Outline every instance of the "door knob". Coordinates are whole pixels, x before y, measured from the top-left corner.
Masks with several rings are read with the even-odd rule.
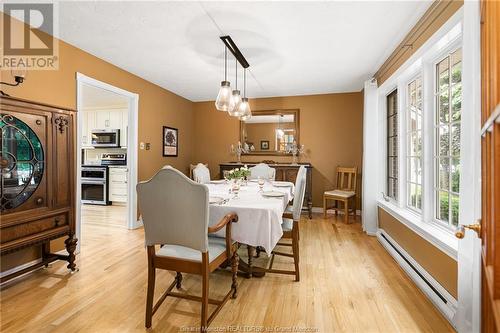
[[[467,225],[462,225],[458,227],[455,233],[455,236],[460,239],[464,238],[465,234],[465,230],[466,228],[470,230],[472,230],[476,232],[478,237],[480,238],[481,236],[481,228],[480,219],[479,221],[473,224]]]

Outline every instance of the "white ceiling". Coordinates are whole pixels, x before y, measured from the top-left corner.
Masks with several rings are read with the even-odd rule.
[[[135,1],[109,2],[72,1],[59,3],[59,34],[62,39],[101,58],[192,101],[215,100],[220,82],[223,78],[223,45],[218,36],[224,34],[230,34],[251,65],[247,85],[249,97],[283,96],[358,91],[362,89],[364,80],[369,79],[430,5],[429,1],[266,2],[163,2],[157,1],[141,2]],[[230,63],[230,81],[234,88],[234,59]]]
[[[84,84],[82,87],[82,108],[109,108],[128,107],[128,99],[122,95],[117,94],[113,92],[103,89]]]

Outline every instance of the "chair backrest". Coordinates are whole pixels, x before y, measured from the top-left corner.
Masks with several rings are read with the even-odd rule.
[[[193,175],[193,170],[198,166],[196,165],[201,164],[199,163],[197,164],[190,164],[190,167],[189,178],[194,180]],[[206,163],[203,165],[206,166],[208,169],[208,164]]]
[[[260,163],[255,166],[250,168],[249,169],[251,174],[250,175],[250,179],[256,179],[260,177],[269,180],[274,180],[275,178],[276,171],[275,169],[270,167],[265,163]]]
[[[199,163],[193,170],[193,180],[197,182],[198,183],[205,184],[210,183],[210,172],[208,168],[208,167],[201,163]]]
[[[138,203],[142,216],[145,231],[146,245],[166,244],[179,245],[206,252],[208,247],[207,231],[209,216],[209,197],[208,188],[191,180],[181,172],[167,165],[157,173],[149,181],[141,182],[137,185]]]
[[[301,166],[298,172],[295,184],[295,190],[292,209],[293,219],[295,220],[299,220],[302,211],[305,194],[307,178],[306,166]]]
[[[337,167],[337,180],[336,189],[341,190],[347,191],[351,191],[355,192],[357,187],[357,167]]]

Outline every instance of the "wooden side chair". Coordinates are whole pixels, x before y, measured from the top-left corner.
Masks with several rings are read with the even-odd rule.
[[[148,259],[148,282],[145,325],[149,329],[152,324],[152,317],[167,296],[182,298],[201,302],[201,319],[200,332],[206,331],[208,326],[229,298],[237,298],[237,275],[238,265],[237,244],[231,240],[231,225],[239,220],[235,213],[228,214],[214,226],[209,227],[209,197],[208,188],[204,185],[196,183],[177,170],[171,167],[166,167],[160,170],[151,180],[137,184],[138,200],[144,225]],[[209,299],[209,274],[217,269],[220,265],[231,260],[232,276],[232,287],[222,300]],[[180,290],[182,281],[182,272],[202,275],[202,297],[173,291],[174,286]],[[163,269],[176,272],[176,278],[154,305],[154,299],[155,279],[156,269]],[[216,238],[208,235],[226,227],[226,238]],[[208,307],[209,303],[217,306],[209,317],[208,313]]]
[[[336,189],[324,192],[324,202],[323,206],[324,210],[324,218],[327,218],[327,209],[333,209],[336,216],[340,210],[344,211],[344,221],[348,224],[349,207],[352,202],[353,206],[352,210],[356,215],[356,199],[357,177],[357,167],[337,167],[337,176]],[[335,206],[328,207],[328,202],[333,201]],[[339,206],[339,202],[343,203],[342,209]]]
[[[307,174],[305,166],[301,166],[298,172],[295,185],[295,192],[292,206],[288,206],[283,215],[283,224],[282,222],[283,234],[282,239],[291,239],[291,243],[278,243],[277,246],[290,246],[292,249],[292,254],[288,253],[276,251],[273,250],[269,267],[266,271],[270,273],[286,274],[295,275],[295,281],[300,281],[299,256],[299,223],[305,195],[306,183],[306,176]],[[272,269],[275,255],[290,257],[294,259],[295,270],[292,271],[288,270],[280,270]]]

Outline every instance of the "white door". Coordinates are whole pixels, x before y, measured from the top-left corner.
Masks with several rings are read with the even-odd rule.
[[[481,139],[480,133],[481,119],[480,54],[480,16],[479,3],[475,1],[464,1],[463,42],[462,110],[461,149],[461,160],[460,183],[460,202],[459,221],[461,225],[471,225],[476,223],[481,216],[481,149],[480,145]],[[465,230],[465,237],[458,242],[458,307],[456,321],[457,332],[480,332],[481,320],[481,241],[474,230]]]

